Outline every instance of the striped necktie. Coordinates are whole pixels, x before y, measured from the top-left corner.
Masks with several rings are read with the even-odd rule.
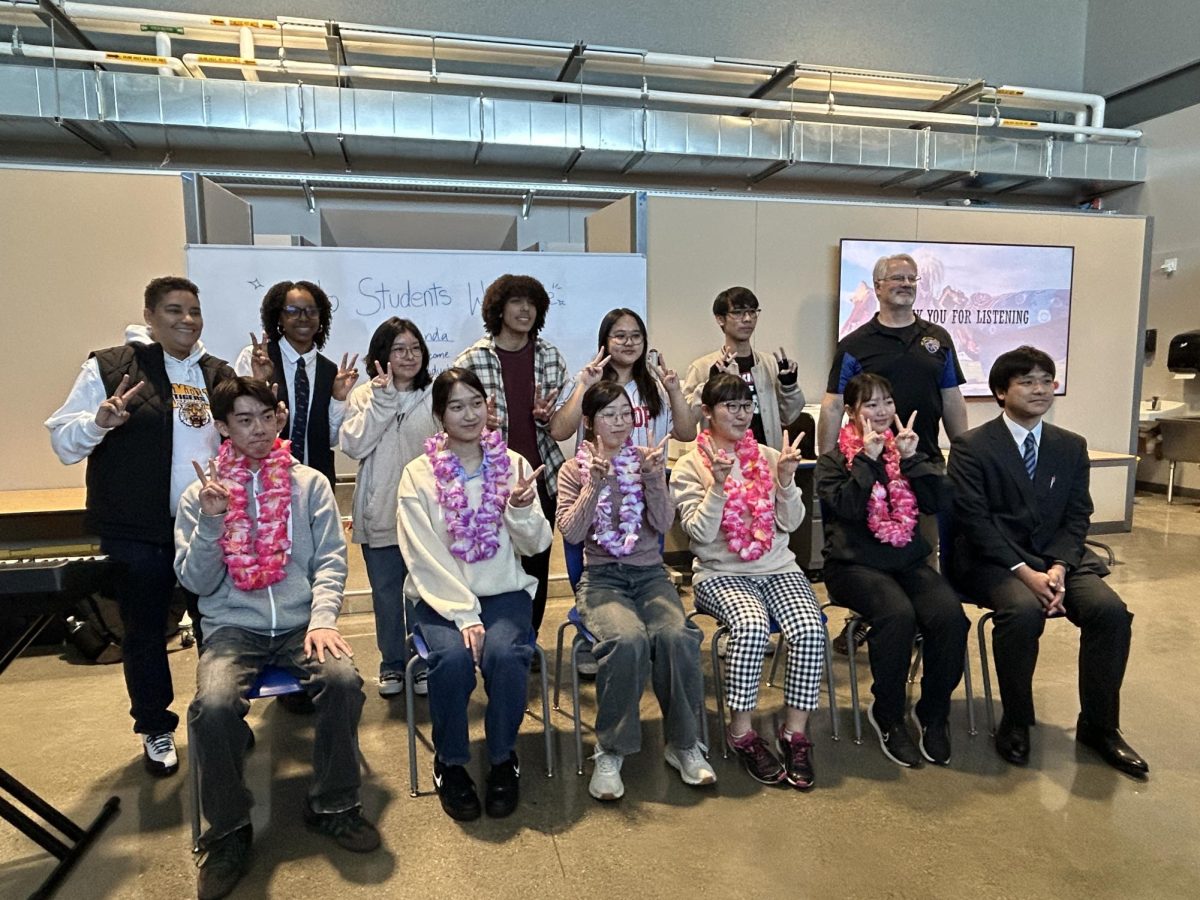
[[[1037,465],[1037,447],[1034,435],[1031,431],[1025,439],[1023,446],[1023,459],[1024,465],[1030,479],[1034,478]]]
[[[297,361],[294,389],[296,408],[293,412],[290,434],[292,445],[292,455],[300,462],[305,462],[306,437],[310,391],[310,386],[304,358],[300,357]]]

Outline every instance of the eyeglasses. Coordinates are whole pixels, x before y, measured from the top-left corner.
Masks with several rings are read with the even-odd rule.
[[[717,403],[717,406],[722,407],[729,413],[733,415],[750,413],[753,408],[753,401],[725,401]]]
[[[409,346],[403,345],[394,345],[390,351],[391,355],[409,358],[420,358],[422,354],[419,345],[413,345]]]
[[[914,275],[897,274],[887,276],[880,280],[895,284],[915,284],[921,281],[920,275]]]
[[[641,345],[645,340],[644,335],[640,332],[620,332],[616,333],[610,333],[608,340],[621,344]]]
[[[761,311],[761,307],[751,309],[739,308],[731,309],[725,315],[730,318],[746,320],[752,320],[756,319]]]
[[[633,414],[632,409],[618,412],[604,412],[597,414],[596,418],[600,419],[610,424],[614,424],[628,421],[633,422]]]
[[[285,305],[282,310],[283,314],[291,318],[302,318],[315,319],[320,317],[320,310],[318,306],[305,306]]]

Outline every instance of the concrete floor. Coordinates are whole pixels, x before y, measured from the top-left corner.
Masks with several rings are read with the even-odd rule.
[[[1036,685],[1041,724],[1034,732],[1031,767],[1022,771],[999,761],[983,731],[983,701],[976,699],[982,733],[969,737],[961,688],[953,712],[954,759],[949,769],[902,770],[884,759],[869,729],[861,747],[850,741],[846,659],[837,658],[843,739],[834,744],[826,711],[814,718],[818,787],[808,794],[757,785],[732,762],[714,755],[720,783],[712,789],[687,789],[662,762],[660,714],[647,694],[644,751],[625,762],[626,799],[602,806],[587,796],[586,777],[575,776],[568,717],[555,714],[558,771],[551,780],[543,777],[539,722],[528,718],[519,747],[524,765],[522,806],[510,820],[457,825],[441,813],[435,796],[408,797],[403,701],[383,701],[369,685],[360,738],[367,766],[364,805],[383,833],[384,849],[367,857],[350,854],[305,831],[299,815],[309,775],[310,723],[267,701],[256,701],[250,715],[258,741],[246,767],[255,798],[256,857],[236,897],[600,897],[758,896],[785,890],[797,897],[1197,897],[1200,893],[1200,758],[1193,744],[1200,700],[1200,608],[1194,604],[1200,544],[1200,506],[1186,499],[1168,507],[1161,496],[1138,496],[1134,533],[1110,537],[1121,562],[1109,579],[1136,613],[1134,649],[1124,689],[1124,732],[1153,768],[1144,784],[1119,774],[1073,743],[1077,631],[1065,623],[1052,623],[1044,638]],[[180,775],[162,781],[144,774],[128,721],[120,667],[95,667],[48,651],[17,660],[0,682],[0,764],[81,822],[89,821],[109,794],[121,797],[121,812],[60,890],[61,898],[170,898],[194,896],[186,746]],[[52,868],[51,858],[5,823],[0,823],[0,898],[26,897]],[[342,620],[364,674],[374,675],[378,659],[371,615],[356,612]],[[193,650],[172,653],[178,712],[183,713],[196,668]],[[554,599],[541,635],[548,654],[570,599]],[[422,786],[430,789],[430,750],[417,745]],[[779,690],[764,688],[762,705],[769,717],[780,707]],[[865,654],[860,654],[862,690],[869,690]],[[979,660],[972,646],[978,693]],[[590,687],[583,707],[593,709]]]

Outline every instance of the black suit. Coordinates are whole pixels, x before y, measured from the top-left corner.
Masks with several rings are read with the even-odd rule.
[[[1114,591],[1101,580],[1109,570],[1084,544],[1093,508],[1088,486],[1090,469],[1084,437],[1043,422],[1035,478],[1028,478],[1021,453],[1001,416],[954,439],[948,469],[955,488],[956,537],[950,575],[960,590],[973,600],[995,611],[993,647],[1005,717],[1014,725],[1033,725],[1032,678],[1046,616],[1041,603],[1011,570],[1021,562],[1043,573],[1057,561],[1067,566],[1064,605],[1067,619],[1080,628],[1079,689],[1083,720],[1102,729],[1119,727],[1119,696],[1129,650],[1132,615]]]

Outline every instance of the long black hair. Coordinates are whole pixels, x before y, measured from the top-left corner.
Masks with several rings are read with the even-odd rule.
[[[657,380],[653,377],[647,364],[649,345],[647,330],[644,322],[636,311],[626,308],[619,308],[609,311],[603,318],[598,331],[598,349],[608,356],[607,347],[610,333],[620,318],[628,316],[634,319],[643,337],[641,354],[634,363],[631,372],[632,380],[637,386],[642,403],[646,408],[650,419],[656,418],[662,413],[663,405]],[[617,376],[614,366],[610,362],[605,366],[602,378],[607,381],[615,381]]]
[[[418,342],[421,354],[421,367],[413,379],[412,386],[414,390],[421,390],[432,382],[432,378],[428,370],[430,355],[427,345],[418,327],[410,320],[397,317],[391,317],[380,324],[372,336],[364,363],[369,378],[376,374],[375,364],[378,363],[381,368],[386,371],[390,358],[392,345],[400,334],[407,333],[413,336]]]

